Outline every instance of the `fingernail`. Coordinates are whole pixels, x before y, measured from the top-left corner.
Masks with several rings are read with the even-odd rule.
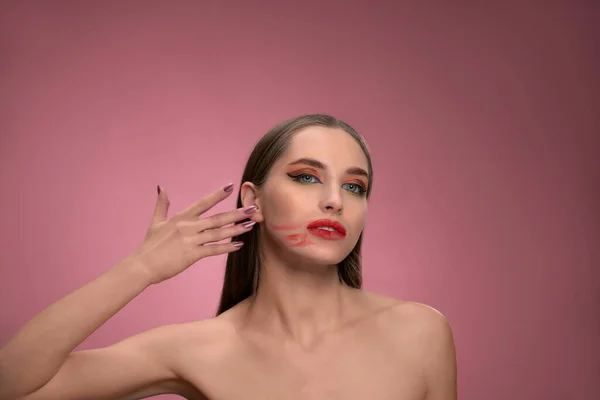
[[[243,243],[244,242],[234,242],[233,245],[234,247],[238,248],[242,247]]]
[[[245,228],[249,228],[253,226],[256,222],[257,221],[249,221],[244,223],[241,225]]]
[[[231,193],[233,189],[234,185],[235,184],[231,183],[229,184],[222,189],[227,193]]]
[[[244,213],[246,214],[250,214],[256,210],[258,208],[254,205],[247,207],[243,209]]]
[[[160,186],[158,184],[157,186],[157,193],[160,194],[161,190]]]

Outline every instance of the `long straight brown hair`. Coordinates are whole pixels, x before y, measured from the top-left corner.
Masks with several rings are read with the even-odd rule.
[[[368,200],[371,192],[373,176],[371,157],[365,141],[359,133],[346,123],[331,116],[322,114],[310,114],[288,120],[272,128],[266,135],[261,138],[252,151],[244,170],[240,186],[245,182],[251,182],[259,188],[264,183],[273,164],[282,156],[289,146],[293,135],[304,128],[312,126],[319,126],[342,129],[349,134],[358,142],[367,158],[369,178],[366,196]],[[247,298],[256,295],[259,287],[262,260],[260,254],[260,228],[257,223],[252,230],[241,235],[233,237],[231,241],[241,241],[245,244],[238,250],[228,254],[223,285],[219,307],[216,315],[223,313]],[[362,232],[356,245],[347,257],[338,264],[338,275],[341,282],[351,287],[360,289],[362,285],[361,254]],[[237,208],[242,207],[241,190],[237,198]]]

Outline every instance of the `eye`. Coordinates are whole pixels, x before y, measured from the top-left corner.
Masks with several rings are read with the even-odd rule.
[[[304,173],[295,176],[288,174],[293,180],[303,184],[320,183],[322,183],[318,178],[313,175]]]
[[[359,195],[363,195],[367,192],[366,191],[361,185],[354,183],[346,183],[342,186],[352,193],[354,193]]]

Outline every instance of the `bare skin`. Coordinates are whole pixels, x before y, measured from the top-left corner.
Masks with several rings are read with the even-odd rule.
[[[194,351],[188,355],[182,376],[200,390],[195,399],[344,399],[453,399],[454,379],[450,370],[439,370],[437,366],[428,364],[442,362],[444,358],[452,365],[454,356],[447,343],[446,323],[441,315],[429,307],[414,303],[404,303],[371,293],[346,288],[344,294],[350,311],[340,326],[323,335],[306,348],[291,340],[277,339],[263,329],[251,327],[247,317],[250,305],[248,300],[212,321],[216,341],[199,343]],[[213,359],[207,358],[208,351]]]
[[[0,351],[0,399],[109,399],[132,400],[170,393],[189,399],[382,399],[456,400],[456,360],[451,330],[444,316],[427,305],[402,301],[345,286],[339,282],[336,266],[353,248],[363,230],[367,211],[366,199],[360,192],[367,182],[355,169],[367,169],[366,158],[355,140],[341,130],[313,126],[296,134],[288,151],[274,164],[264,185],[259,188],[246,181],[240,190],[244,206],[257,206],[247,214],[240,209],[205,219],[199,216],[229,195],[219,190],[168,221],[168,199],[165,192],[160,195],[151,227],[139,248],[99,278],[53,304],[24,326]],[[85,338],[150,285],[170,279],[204,257],[237,250],[231,243],[212,244],[253,228],[229,225],[248,218],[261,225],[261,247],[264,263],[258,295],[244,301],[216,318],[155,328],[103,349],[72,352]],[[347,235],[336,241],[308,234],[305,227],[311,220],[327,218],[343,224]],[[320,166],[294,161],[307,158],[321,162]],[[93,305],[81,311],[80,303]]]

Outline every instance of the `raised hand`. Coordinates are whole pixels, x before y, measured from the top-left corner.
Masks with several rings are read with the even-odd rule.
[[[229,211],[204,218],[200,216],[230,195],[233,189],[233,183],[210,194],[170,219],[166,218],[170,202],[167,193],[158,186],[158,196],[152,222],[142,243],[130,254],[136,261],[136,266],[144,271],[150,280],[150,284],[156,284],[168,279],[182,272],[200,259],[210,256],[232,252],[238,250],[244,243],[238,242],[214,243],[224,240],[251,230],[255,222],[249,221],[242,224],[232,224],[249,218],[256,209],[255,206]]]

